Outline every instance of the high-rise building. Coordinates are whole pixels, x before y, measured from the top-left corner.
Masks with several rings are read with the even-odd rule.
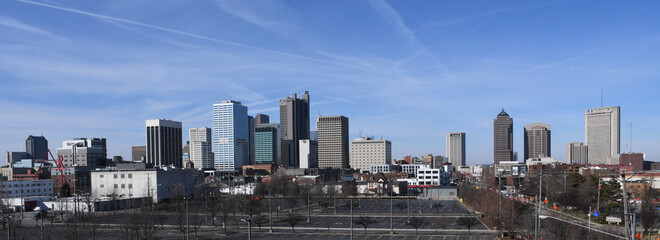
[[[541,123],[535,123],[524,126],[524,160],[531,158],[551,157],[551,129],[550,125]]]
[[[153,119],[151,120],[146,120],[146,163],[150,163],[156,166],[173,166],[178,168],[182,168],[182,124],[181,122],[164,119]]]
[[[255,163],[255,128],[259,126],[256,122],[254,117],[248,115],[248,139],[249,150],[248,157],[249,159],[246,165],[251,165]]]
[[[230,100],[224,100],[219,103],[213,105],[213,150],[215,159],[214,164],[216,170],[225,171],[229,171],[240,170],[244,164],[249,164],[249,136],[247,108],[238,101]]]
[[[200,128],[193,128],[189,129],[189,154],[190,160],[193,164],[194,168],[199,169],[214,169],[214,161],[212,147],[212,132],[211,128],[202,127]]]
[[[43,159],[46,154],[47,154],[48,148],[48,142],[46,138],[42,136],[35,136],[29,135],[27,139],[26,140],[26,151],[28,154],[28,158],[37,159]]]
[[[587,164],[588,162],[588,146],[583,144],[582,142],[572,142],[574,143],[569,143],[567,146],[567,161],[565,162],[572,164]]]
[[[354,169],[358,169],[362,172],[371,171],[371,165],[388,165],[392,164],[391,142],[387,140],[379,139],[381,140],[375,140],[370,137],[358,138],[351,142],[350,161],[350,167]]]
[[[106,138],[94,138],[90,139],[84,138],[75,138],[70,141],[63,141],[63,147],[57,149],[57,155],[63,156],[63,166],[88,166],[93,167],[102,166],[106,166],[107,155],[106,142]]]
[[[502,161],[513,161],[513,120],[503,109],[497,116],[494,120],[494,164],[497,164]],[[451,162],[451,156],[450,159]]]
[[[258,127],[262,124],[268,124],[269,122],[269,115],[261,114],[257,114],[255,118],[255,123],[257,128]]]
[[[294,92],[293,97],[287,97],[284,99],[280,99],[280,111],[281,137],[283,141],[282,148],[282,165],[289,167],[294,167],[299,166],[299,152],[298,141],[302,139],[309,139],[310,131],[310,120],[309,109],[310,99],[308,91],[305,92],[299,100]],[[286,143],[284,145],[284,140],[292,140]]]
[[[255,164],[277,164],[279,161],[279,128],[278,124],[263,124],[255,129],[255,143],[256,147]]]
[[[319,116],[317,121],[318,141],[318,160],[319,168],[349,168],[349,122],[347,117],[343,116]]]
[[[146,161],[146,146],[132,146],[132,161],[137,162],[141,162]]]
[[[461,132],[456,132],[452,133],[446,133],[446,155],[448,158],[448,162],[452,164],[452,166],[457,167],[466,166],[466,156],[465,133]]]
[[[317,141],[318,141],[318,131],[310,131],[310,140]]]
[[[312,140],[305,139],[299,140],[300,152],[299,156],[300,162],[300,169],[314,168],[318,168],[318,141]]]
[[[609,107],[590,109],[585,110],[585,144],[588,145],[589,164],[607,164],[608,158],[615,154],[619,154],[620,150],[620,106],[615,106],[613,107]]]

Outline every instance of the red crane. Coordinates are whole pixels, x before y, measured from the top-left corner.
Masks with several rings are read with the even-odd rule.
[[[66,180],[62,171],[66,169],[63,165],[62,160],[63,162],[63,157],[60,155],[58,155],[58,160],[56,161],[50,150],[47,150],[47,152],[43,158],[41,163],[39,166],[35,175],[35,181],[36,179],[37,181],[39,172],[40,172],[44,162],[48,159],[48,157],[49,153],[51,157],[55,163],[60,173],[60,186],[61,188],[66,181]]]

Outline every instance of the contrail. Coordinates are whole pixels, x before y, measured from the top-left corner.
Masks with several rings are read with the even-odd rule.
[[[210,41],[228,45],[260,51],[278,55],[307,60],[327,64],[337,65],[337,63],[327,61],[304,56],[261,48],[239,43],[223,40],[207,37],[200,35],[181,31],[149,24],[125,19],[109,16],[94,13],[70,8],[62,7],[44,3],[36,2],[28,0],[16,0],[16,1],[28,4],[40,6],[44,7],[88,16],[105,20],[120,22],[168,32],[190,37]]]

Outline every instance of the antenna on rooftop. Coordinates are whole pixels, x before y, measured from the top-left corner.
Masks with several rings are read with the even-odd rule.
[[[633,152],[632,149],[632,121],[630,121],[630,125],[629,129],[630,133],[629,132],[630,136],[630,147],[629,151],[632,153]]]
[[[601,84],[601,109],[603,106],[603,84]]]

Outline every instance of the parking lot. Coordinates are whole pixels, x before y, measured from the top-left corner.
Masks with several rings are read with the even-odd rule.
[[[495,240],[498,238],[494,236],[482,236],[478,235],[472,236],[444,235],[445,236],[429,235],[400,235],[378,234],[354,234],[353,239],[358,240],[402,240]],[[289,239],[300,240],[323,239],[350,239],[350,234],[333,234],[311,233],[275,233],[271,234],[267,233],[252,233],[252,239]],[[237,235],[225,238],[226,239],[247,239],[247,234],[237,234]]]

